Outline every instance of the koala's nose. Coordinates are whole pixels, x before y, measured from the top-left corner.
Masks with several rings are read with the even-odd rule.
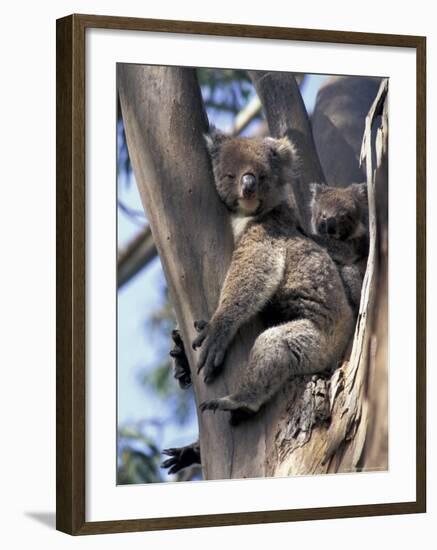
[[[326,220],[322,220],[318,223],[317,228],[317,232],[322,235],[327,233]]]
[[[247,174],[244,174],[241,181],[242,185],[242,192],[244,197],[251,196],[255,192],[256,186],[256,179],[254,175],[249,173],[245,173]]]
[[[331,217],[326,220],[327,233],[331,235],[336,233],[337,229],[337,225],[336,218]]]

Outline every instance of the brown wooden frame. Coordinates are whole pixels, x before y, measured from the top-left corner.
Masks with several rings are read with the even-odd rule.
[[[278,522],[426,512],[426,37],[414,36],[256,26],[85,15],[71,15],[57,21],[57,106],[57,307],[57,418],[56,423],[57,445],[57,529],[73,535]],[[417,114],[416,142],[417,172],[416,192],[417,196],[417,345],[416,369],[417,373],[416,450],[416,501],[409,502],[288,510],[92,522],[85,521],[85,432],[86,422],[85,399],[85,107],[85,32],[86,28],[98,28],[255,38],[260,38],[413,48],[416,52]]]

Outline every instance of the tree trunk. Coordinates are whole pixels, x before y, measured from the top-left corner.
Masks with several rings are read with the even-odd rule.
[[[183,339],[187,344],[194,339],[193,320],[209,319],[217,304],[220,290],[231,257],[233,245],[228,214],[215,191],[210,163],[202,135],[208,126],[194,69],[130,65],[118,65],[118,85],[128,147],[141,197],[166,276]],[[350,361],[348,367],[337,370],[332,380],[319,376],[295,378],[286,385],[265,409],[252,419],[236,427],[231,427],[225,414],[203,414],[198,419],[204,479],[221,479],[315,473],[354,469],[365,439],[353,448],[360,419],[354,418],[344,427],[340,419],[348,416],[342,406],[352,368],[359,369],[362,362]],[[225,395],[235,390],[240,369],[261,326],[257,318],[239,331],[227,355],[223,374],[208,388],[195,370],[197,356],[189,344],[185,346],[191,368],[196,402]],[[369,312],[362,309],[361,324],[365,327]],[[296,114],[304,106],[288,105]],[[312,177],[303,171],[302,181],[311,181]],[[343,430],[340,434],[332,428],[338,425]],[[368,287],[372,286],[374,278],[368,277]],[[362,345],[359,337],[355,346]],[[287,94],[286,86],[280,92]],[[361,406],[361,392],[358,397]]]
[[[118,65],[118,85],[128,147],[140,194],[162,263],[183,339],[189,344],[195,337],[193,320],[210,318],[217,304],[221,285],[231,258],[233,245],[230,225],[225,207],[220,201],[215,190],[210,162],[202,135],[208,128],[196,76],[195,69]],[[220,479],[244,475],[244,463],[249,464],[249,471],[256,471],[257,467],[251,467],[243,438],[236,440],[225,415],[206,415],[199,416],[199,429],[204,477],[208,479]],[[205,388],[202,379],[195,374],[196,354],[186,345],[197,403],[207,398],[223,396],[234,388],[239,366],[244,360],[260,327],[255,321],[239,333],[227,357],[225,371],[212,387]],[[261,432],[260,426],[254,424],[251,431]],[[262,465],[264,457],[253,456]]]
[[[344,187],[353,182],[365,181],[365,171],[360,167],[359,158],[366,116],[378,91],[381,79],[376,77],[346,76],[331,76],[319,89],[311,121],[316,149],[324,170],[326,181],[329,185]]]

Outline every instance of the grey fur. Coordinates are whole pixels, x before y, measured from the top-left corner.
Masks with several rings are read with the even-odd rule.
[[[369,241],[368,224],[368,210],[367,187],[365,183],[354,183],[344,188],[339,188],[315,183],[311,185],[312,198],[310,205],[311,214],[312,238],[327,250],[338,266],[348,297],[354,309],[358,311],[361,295],[361,289],[367,263]],[[328,230],[328,220],[330,225]]]
[[[209,323],[198,328],[199,336],[193,341],[193,348],[202,347],[198,363],[198,372],[203,371],[206,383],[213,380],[239,327],[258,313],[262,314],[269,328],[258,336],[251,351],[247,364],[243,370],[239,387],[236,393],[200,404],[200,410],[229,410],[234,423],[249,415],[256,413],[279,389],[286,380],[295,375],[321,372],[336,365],[341,359],[353,331],[353,314],[336,266],[326,250],[302,233],[294,206],[289,199],[290,190],[287,186],[293,167],[293,148],[287,139],[229,138],[221,134],[217,142],[214,134],[208,138],[208,148],[211,154],[217,190],[233,216],[250,216],[250,220],[238,236],[231,263],[223,285],[218,306]],[[256,177],[256,190],[253,196],[245,197],[242,188],[242,177],[249,173]]]

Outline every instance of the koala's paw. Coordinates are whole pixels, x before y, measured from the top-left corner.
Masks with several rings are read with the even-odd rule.
[[[161,463],[161,468],[168,469],[168,474],[174,474],[187,467],[201,463],[200,454],[200,448],[198,442],[181,448],[171,448],[163,450],[163,454],[170,457]]]
[[[183,342],[178,329],[174,329],[171,334],[174,345],[169,353],[173,360],[174,376],[182,389],[188,388],[192,382],[190,369]]]
[[[199,334],[197,338],[192,342],[193,350],[201,346],[202,348],[197,365],[197,373],[203,370],[205,383],[211,383],[219,372],[223,362],[229,342],[226,334],[215,325],[204,321],[196,321],[194,325]]]
[[[217,410],[230,411],[231,415],[230,420],[230,425],[237,425],[242,421],[247,419],[254,415],[258,411],[245,404],[241,403],[230,396],[214,399],[202,402],[199,406],[200,411],[203,412],[207,410],[211,410],[215,413]]]

